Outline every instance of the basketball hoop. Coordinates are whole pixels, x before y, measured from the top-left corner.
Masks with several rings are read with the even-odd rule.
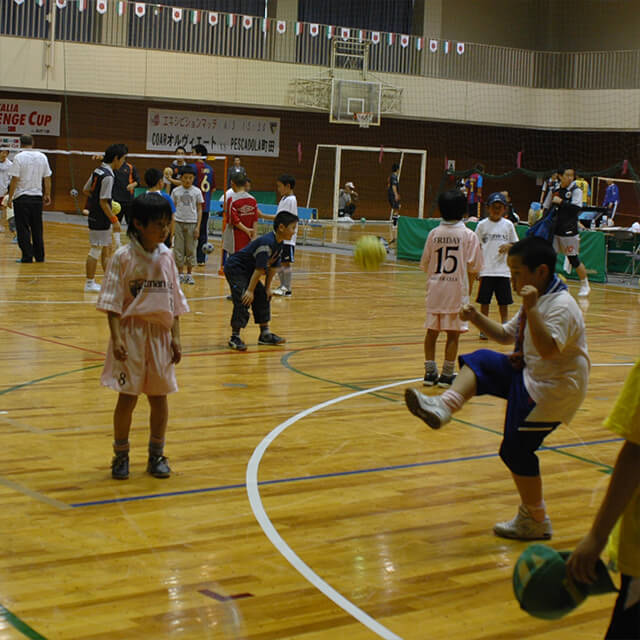
[[[369,128],[370,125],[373,119],[373,112],[355,112],[354,115],[354,119],[356,119],[360,128]]]

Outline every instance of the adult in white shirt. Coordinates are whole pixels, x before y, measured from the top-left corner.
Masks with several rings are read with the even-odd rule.
[[[20,262],[31,263],[35,257],[36,262],[44,262],[44,249],[42,215],[43,203],[47,205],[51,204],[51,177],[52,173],[46,156],[42,152],[32,150],[33,144],[33,138],[29,135],[22,135],[19,140],[23,150],[16,155],[9,170],[11,181],[9,187],[9,207],[13,204],[18,243],[23,255]]]

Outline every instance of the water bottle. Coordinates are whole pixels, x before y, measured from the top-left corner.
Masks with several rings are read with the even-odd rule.
[[[601,226],[606,226],[608,225],[607,216],[603,214],[601,222]]]

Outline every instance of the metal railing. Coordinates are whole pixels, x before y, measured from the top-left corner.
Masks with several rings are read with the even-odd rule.
[[[283,34],[281,21],[183,8],[181,20],[174,20],[175,7],[115,0],[20,0],[0,0],[0,35],[42,39],[50,39],[49,11],[55,11],[55,40],[98,44],[293,63],[329,67],[331,55],[331,40],[327,36],[327,26],[303,24],[296,35],[296,22],[286,22]],[[438,41],[434,51],[429,47],[430,39],[393,34],[393,43],[389,45],[389,34],[380,32],[370,48],[369,65],[370,71],[524,87],[552,89],[640,89],[640,50],[591,52],[545,52],[470,43],[465,43],[463,54],[458,55],[454,41],[446,54],[443,41]],[[374,39],[372,32],[351,29],[351,36]],[[333,38],[341,37],[339,27],[334,29]],[[98,9],[101,3],[106,10],[102,13]]]

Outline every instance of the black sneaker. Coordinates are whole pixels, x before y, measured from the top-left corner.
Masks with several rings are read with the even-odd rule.
[[[435,385],[438,383],[439,377],[437,372],[434,372],[430,373],[425,373],[424,379],[423,382],[423,386],[430,387]]]
[[[260,345],[266,345],[275,346],[280,345],[286,342],[286,339],[278,336],[275,334],[270,332],[268,333],[262,334],[259,336],[258,343]]]
[[[233,335],[229,338],[228,344],[229,348],[240,351],[246,351],[247,347],[240,337],[241,336]]]
[[[286,297],[288,297],[292,296],[292,291],[287,289],[284,293],[283,295]]]
[[[149,456],[147,468],[147,472],[155,478],[167,478],[170,476],[171,470],[168,463],[168,459],[164,456]]]
[[[113,458],[111,466],[111,470],[112,478],[120,480],[128,479],[129,475],[129,457],[127,453],[123,454],[116,454]]]
[[[443,388],[449,388],[452,384],[456,377],[456,374],[448,375],[441,374],[437,382],[438,387]]]

